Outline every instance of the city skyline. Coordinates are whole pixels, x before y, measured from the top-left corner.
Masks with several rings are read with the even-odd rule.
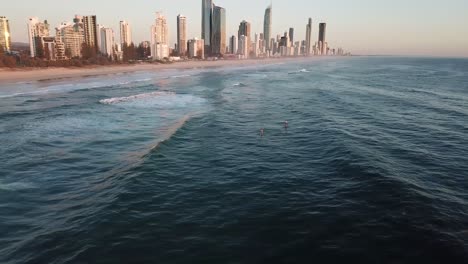
[[[425,55],[446,56],[468,56],[468,30],[462,26],[468,24],[468,18],[462,15],[468,4],[461,1],[450,1],[456,6],[450,16],[436,12],[433,5],[427,14],[438,14],[431,20],[414,18],[412,22],[407,12],[420,8],[419,0],[403,5],[403,1],[397,0],[391,7],[385,8],[388,4],[383,2],[378,4],[366,0],[362,0],[353,7],[348,3],[341,3],[338,8],[329,3],[325,4],[298,0],[286,2],[273,2],[272,37],[294,28],[296,39],[304,39],[306,32],[305,24],[310,16],[313,20],[312,41],[318,41],[318,24],[325,21],[332,29],[327,32],[327,40],[335,47],[343,47],[355,54]],[[43,5],[33,8],[20,7],[25,0],[19,0],[14,3],[6,3],[0,15],[8,18],[10,25],[12,42],[27,42],[27,20],[31,17],[38,17],[42,20],[48,20],[52,29],[67,21],[75,15],[97,15],[99,24],[118,32],[120,20],[125,20],[131,25],[134,43],[149,40],[148,27],[153,24],[155,11],[161,11],[167,18],[170,32],[176,32],[176,16],[183,13],[187,18],[187,39],[201,36],[201,8],[200,1],[188,1],[181,5],[168,4],[162,1],[142,1],[131,5],[121,3],[110,12],[99,4],[86,0],[75,6],[64,6],[59,14],[46,7],[53,3],[60,3],[56,0],[45,0]],[[239,22],[245,20],[252,24],[252,35],[263,33],[265,9],[270,5],[270,1],[260,1],[253,3],[241,0],[234,3],[224,0],[217,0],[216,4],[226,9],[226,43],[231,35],[237,35]],[[354,15],[358,6],[363,6],[368,11],[366,16]],[[169,43],[171,47],[176,43],[176,34],[171,34]],[[382,13],[390,14],[390,11],[397,11],[390,15],[385,15],[393,19],[378,19]],[[250,8],[242,9],[246,2]]]

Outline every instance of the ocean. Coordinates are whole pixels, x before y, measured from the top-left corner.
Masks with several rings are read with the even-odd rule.
[[[61,79],[3,85],[0,89],[0,263],[451,263],[468,263],[468,59],[450,59],[383,57],[350,57],[279,62],[269,65],[130,73],[71,79]]]

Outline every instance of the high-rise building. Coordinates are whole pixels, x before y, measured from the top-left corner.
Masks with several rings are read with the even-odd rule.
[[[202,0],[202,14],[201,37],[204,41],[205,45],[205,52],[209,52],[211,44],[212,32],[212,24],[213,6],[213,1],[211,0]]]
[[[294,28],[290,28],[289,31],[289,39],[291,43],[291,46],[295,45],[294,44]]]
[[[111,28],[107,28],[103,27],[100,30],[100,42],[101,42],[100,46],[100,50],[101,54],[108,56],[112,56],[114,53],[114,32]]]
[[[187,52],[187,47],[186,42],[187,44],[187,20],[185,16],[179,14],[177,17],[177,47],[179,56],[185,56]]]
[[[212,54],[217,55],[224,55],[226,48],[226,10],[223,8],[218,6],[214,6],[213,10],[212,21],[212,38],[211,40]]]
[[[56,38],[58,43],[63,43],[64,49],[64,56],[68,58],[81,57],[81,49],[84,42],[84,32],[82,20],[80,16],[75,16],[73,23],[62,23],[56,30]]]
[[[257,34],[255,34],[255,40],[253,44],[252,45],[252,53],[254,58],[257,58],[259,56],[260,50],[260,45],[259,47],[260,42],[259,35]]]
[[[10,51],[11,49],[11,34],[9,24],[9,20],[4,16],[0,16],[0,44],[2,47],[4,51]]]
[[[248,22],[244,20],[239,24],[238,36],[239,42],[241,38],[241,36],[245,36],[247,39],[247,50],[251,51],[250,50],[251,43],[250,45],[251,39],[251,24]],[[239,45],[240,47],[240,44]]]
[[[237,46],[237,38],[234,34],[233,36],[231,36],[229,43],[229,52],[232,54],[237,54],[238,51]]]
[[[320,23],[319,26],[319,44],[320,42],[322,43],[320,53],[323,55],[327,54],[326,53],[326,23]]]
[[[61,44],[59,46],[63,45],[64,53],[63,55],[68,58],[81,57],[81,49],[84,42],[84,31],[81,17],[75,16],[74,23],[63,23],[58,27],[56,29],[56,41]]]
[[[195,38],[193,39],[192,39],[187,42],[188,50],[188,56],[189,58],[193,58],[204,59],[205,50],[204,52],[205,45],[203,39],[199,39]]]
[[[132,37],[131,28],[128,22],[124,21],[120,21],[120,42],[123,47],[126,43],[126,45],[130,45],[132,42]]]
[[[265,46],[267,51],[271,50],[271,42],[270,42],[272,27],[272,6],[270,6],[265,10],[264,23],[264,30],[263,32],[266,46],[265,44]]]
[[[238,33],[238,37],[240,37],[242,35],[247,36],[245,37],[251,38],[251,24],[245,20],[240,23]]]
[[[239,41],[238,54],[242,57],[240,58],[247,59],[249,56],[248,44],[249,40],[248,37],[244,35],[241,35],[239,39]]]
[[[84,29],[85,43],[86,43],[88,47],[92,47],[93,48],[97,51],[99,50],[98,33],[98,28],[97,19],[95,15],[91,15],[93,16],[83,16],[83,25]]]
[[[43,37],[49,37],[49,25],[47,20],[41,23],[37,17],[33,17],[29,18],[28,27],[28,33],[30,49],[30,57],[39,57],[43,58],[44,56],[43,41]]]
[[[157,11],[156,16],[155,25],[152,26],[151,31],[151,55],[154,60],[158,60],[169,57],[169,34],[167,21],[165,16],[158,12]]]
[[[312,51],[312,40],[311,36],[312,32],[312,18],[309,18],[308,24],[307,24],[306,28],[306,32],[305,49],[305,54],[306,56],[311,55]]]

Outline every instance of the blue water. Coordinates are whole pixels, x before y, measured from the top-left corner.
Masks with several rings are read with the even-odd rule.
[[[0,263],[351,263],[467,263],[468,257],[468,60],[459,59],[377,58],[344,58],[290,62],[261,66],[143,72],[74,79],[62,79],[0,86]],[[258,134],[261,128],[266,129],[263,138]],[[289,121],[289,129],[282,127],[285,120]]]

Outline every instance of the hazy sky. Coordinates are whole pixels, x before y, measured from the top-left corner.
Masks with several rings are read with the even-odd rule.
[[[289,27],[294,27],[296,38],[304,39],[306,22],[310,16],[313,20],[313,40],[318,38],[318,22],[327,22],[327,41],[331,47],[342,47],[356,54],[376,54],[454,56],[468,57],[468,0],[447,0],[443,1],[427,0],[320,0],[273,0],[273,29],[274,35],[285,32]],[[154,21],[154,13],[161,10],[168,18],[172,42],[175,42],[177,13],[184,14],[188,19],[188,38],[200,37],[201,17],[201,0],[135,0],[131,1],[121,0],[81,0],[77,1],[67,0],[15,0],[11,1],[3,1],[0,15],[9,17],[13,42],[27,42],[27,17],[36,16],[42,20],[46,18],[53,27],[64,21],[71,21],[75,14],[86,15],[97,14],[99,24],[113,28],[116,33],[116,40],[119,40],[118,27],[120,20],[126,20],[131,23],[134,41],[149,40],[150,26]],[[252,33],[263,31],[263,12],[271,0],[215,0],[216,4],[227,9],[227,32],[229,36],[237,33],[239,23],[244,19],[252,23]]]

